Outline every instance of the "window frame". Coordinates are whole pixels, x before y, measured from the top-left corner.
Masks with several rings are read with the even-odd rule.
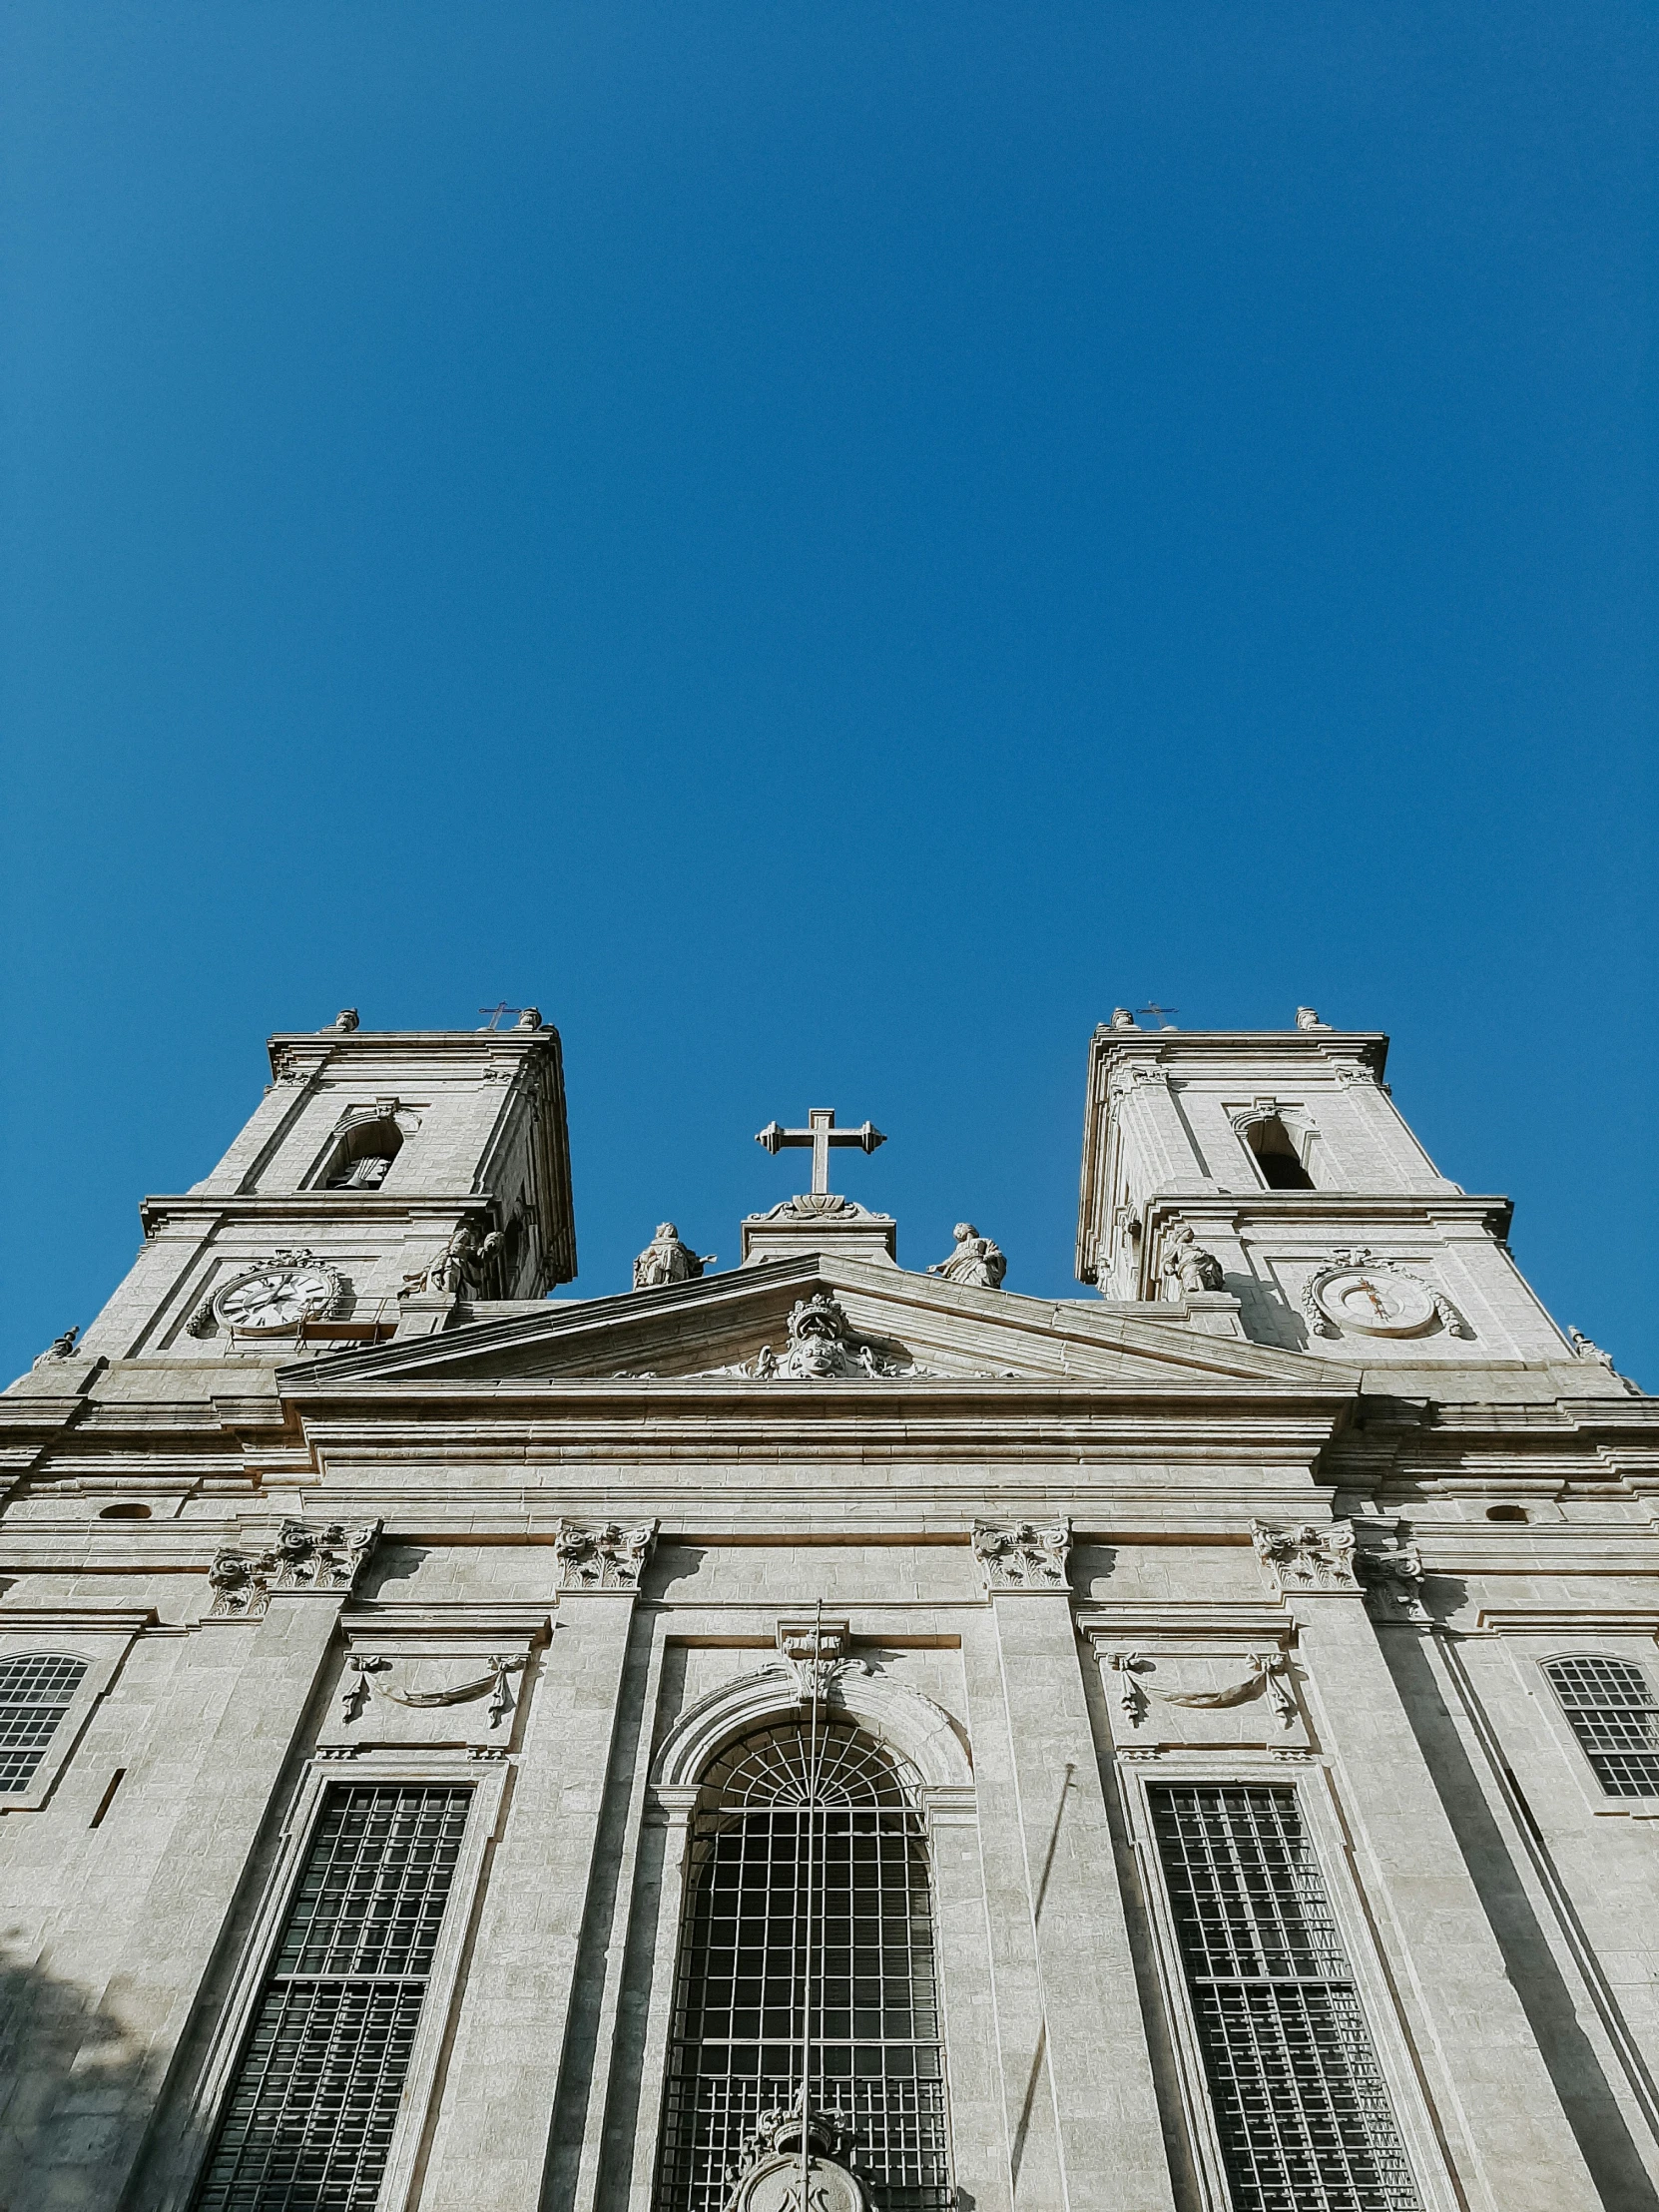
[[[673,2072],[691,1925],[703,1880],[715,1853],[717,1839],[750,1814],[717,1812],[714,1777],[730,1757],[761,1736],[769,1736],[801,1719],[807,1709],[803,1706],[753,1719],[724,1738],[705,1761],[698,1782],[684,1792],[681,1864],[677,1883],[661,1885],[657,1955],[667,1966],[660,2021],[661,2045],[651,2049],[641,2072],[640,2118],[654,2114],[651,2134],[636,2133],[636,2151],[646,2151],[644,2165],[636,2164],[630,2203],[644,2212],[656,2212],[665,2187]],[[938,2033],[931,2045],[938,2052],[944,2156],[952,2200],[959,2176],[954,2121],[946,1956],[931,1791],[913,1760],[864,1714],[821,1706],[824,1725],[846,1728],[889,1764],[902,1796],[904,1832],[911,1848],[919,1849],[928,1905],[929,1945]],[[888,2037],[853,2038],[886,2047]]]
[[[1156,1831],[1149,1789],[1158,1785],[1287,1789],[1293,1792],[1316,1858],[1404,2151],[1425,2212],[1460,2212],[1460,2201],[1447,2170],[1431,2108],[1358,1871],[1329,1763],[1315,1753],[1167,1749],[1125,1761],[1120,1752],[1114,1756],[1150,1929],[1159,1992],[1176,2072],[1192,2167],[1203,2212],[1233,2212],[1233,2201],[1170,1890]]]
[[[132,1612],[129,1624],[100,1628],[81,1625],[74,1612],[36,1613],[32,1621],[14,1627],[0,1613],[0,1661],[36,1654],[75,1658],[87,1667],[45,1748],[27,1790],[0,1794],[0,1813],[40,1812],[46,1808],[60,1779],[80,1746],[96,1708],[112,1685],[135,1637],[155,1616],[147,1610]]]
[[[1610,1792],[1603,1783],[1574,1725],[1550,1669],[1564,1660],[1598,1660],[1637,1669],[1659,1709],[1659,1689],[1650,1660],[1625,1650],[1607,1649],[1607,1638],[1594,1647],[1582,1642],[1536,1654],[1534,1664],[1547,1693],[1543,1702],[1553,1736],[1568,1749],[1572,1769],[1594,1815],[1659,1817],[1659,1789],[1648,1793],[1623,1794]]]
[[[1319,1144],[1319,1131],[1312,1121],[1295,1108],[1286,1106],[1267,1113],[1249,1113],[1235,1121],[1236,1137],[1262,1190],[1274,1191],[1278,1188],[1269,1181],[1262,1167],[1262,1156],[1251,1140],[1250,1132],[1275,1121],[1284,1130],[1294,1155],[1308,1179],[1309,1189],[1299,1194],[1307,1197],[1317,1194],[1323,1186],[1313,1167]],[[1293,1113],[1299,1114],[1296,1121],[1286,1118]],[[1300,1195],[1293,1191],[1282,1195]]]
[[[424,2140],[433,2121],[439,2065],[461,1990],[458,1970],[477,1905],[487,1852],[499,1826],[509,1761],[475,1761],[466,1755],[363,1752],[344,1758],[313,1757],[301,1775],[191,2098],[173,2183],[159,2202],[166,2212],[187,2212],[195,2200],[317,1829],[323,1799],[329,1787],[470,1787],[473,1796],[429,1972],[375,2212],[396,2212],[409,2198]]]

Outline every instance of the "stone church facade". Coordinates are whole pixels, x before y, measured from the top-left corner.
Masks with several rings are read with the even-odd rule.
[[[1601,1352],[1553,1323],[1509,1256],[1507,1200],[1465,1194],[1424,1155],[1383,1083],[1386,1039],[1299,1017],[1285,1032],[1145,1032],[1120,1012],[1089,1045],[1075,1299],[1034,1298],[972,1223],[929,1271],[899,1261],[896,1224],[829,1187],[875,1129],[769,1124],[780,1202],[742,1225],[742,1263],[717,1274],[663,1222],[621,1297],[572,1299],[575,1241],[560,1039],[530,1008],[510,1032],[278,1035],[267,1097],[218,1167],[189,1192],[146,1200],[139,1260],[84,1338],[66,1334],[0,1399],[7,1484],[0,1496],[0,2204],[16,2212],[1658,2212],[1659,1420]]]

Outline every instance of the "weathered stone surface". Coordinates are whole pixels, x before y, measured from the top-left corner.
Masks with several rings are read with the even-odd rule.
[[[721,1276],[664,1232],[633,1294],[545,1301],[574,1265],[556,1034],[533,1023],[455,1038],[331,1029],[273,1041],[274,1088],[216,1172],[185,1196],[149,1202],[145,1254],[94,1326],[0,1396],[0,1664],[42,1653],[85,1662],[33,1787],[0,1795],[0,1880],[12,2003],[0,2050],[0,2197],[12,2212],[170,2212],[189,2204],[309,1827],[329,1788],[430,1782],[474,1793],[378,2201],[497,2212],[647,2212],[662,2136],[684,1904],[724,1814],[705,1781],[733,1745],[792,1728],[846,1728],[892,1763],[931,1880],[953,2183],[978,2212],[1183,2212],[1227,2197],[1154,1832],[1161,1788],[1225,1782],[1297,1792],[1422,2205],[1510,2212],[1659,2212],[1659,1795],[1608,1793],[1544,1668],[1564,1655],[1618,1662],[1659,1695],[1656,1409],[1544,1315],[1502,1244],[1506,1202],[1466,1198],[1433,1169],[1381,1084],[1383,1040],[1307,1021],[1275,1035],[1139,1032],[1128,1016],[1094,1041],[1079,1255],[1099,1286],[1072,1302],[1009,1293],[975,1233],[935,1275],[896,1266],[893,1223],[828,1191],[829,1122],[799,1132],[821,1185],[744,1224],[744,1265]],[[282,1251],[311,1254],[349,1293],[284,1337],[189,1328],[225,1286]],[[784,2107],[732,2148],[734,2204],[792,2204]],[[827,2204],[881,2203],[868,2141],[833,2130],[809,2146]],[[1274,1116],[1313,1188],[1259,1188],[1249,1130]],[[343,1176],[341,1144],[387,1127],[378,1180]]]

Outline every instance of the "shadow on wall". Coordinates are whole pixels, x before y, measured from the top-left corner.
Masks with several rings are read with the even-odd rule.
[[[150,2086],[151,2062],[122,2024],[91,2002],[84,1987],[53,1975],[22,1952],[11,1936],[0,1934],[0,2205],[19,2212],[40,2201],[95,2203],[105,2193],[98,2176],[123,2121]],[[78,2168],[82,2182],[63,2185]]]
[[[1464,1749],[1417,1636],[1391,1632],[1379,1639],[1499,1947],[1569,2124],[1604,2203],[1623,2212],[1659,2212],[1659,2199],[1611,2086],[1580,2021],[1572,1995],[1534,1911],[1509,1846]],[[1467,1602],[1467,1586],[1454,1576],[1434,1576],[1435,1596],[1456,1607]]]

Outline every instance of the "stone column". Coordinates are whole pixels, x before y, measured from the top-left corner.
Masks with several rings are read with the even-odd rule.
[[[32,2155],[18,2159],[9,2202],[13,2211],[91,2212],[120,2202],[132,2176],[287,1762],[307,1717],[336,1632],[340,1611],[378,1534],[378,1523],[350,1530],[289,1520],[263,1554],[222,1550],[213,1566],[213,1609],[201,1628],[203,1668],[180,1669],[174,1695],[229,1667],[235,1672],[204,1754],[170,1824],[168,1844],[141,1899],[136,1901],[108,1982],[88,2008],[89,2022],[116,2020],[149,2061],[116,2090],[106,2078],[95,2026],[71,2065]]]
[[[1420,1564],[1408,1547],[1359,1553],[1351,1522],[1279,1530],[1252,1524],[1258,1556],[1298,1623],[1299,1645],[1321,1740],[1330,1755],[1360,1874],[1416,2053],[1467,2200],[1489,2212],[1602,2212],[1602,2206],[1504,1963],[1498,1943],[1382,1652],[1363,1592],[1370,1585],[1382,1620],[1407,1623],[1420,1615]]]
[[[1167,2212],[1174,2202],[1152,2068],[1066,1580],[1068,1526],[976,1522],[973,1539],[995,1618],[1028,1915],[1037,1967],[1044,2074],[1059,2151],[1061,2204],[1067,2212]]]
[[[580,1941],[588,1905],[639,1582],[656,1529],[566,1524],[558,1538],[559,1587],[556,1631],[543,1678],[534,1693],[516,1773],[479,1920],[422,2194],[429,2206],[466,2206],[469,2212],[537,2212],[543,2198]]]

